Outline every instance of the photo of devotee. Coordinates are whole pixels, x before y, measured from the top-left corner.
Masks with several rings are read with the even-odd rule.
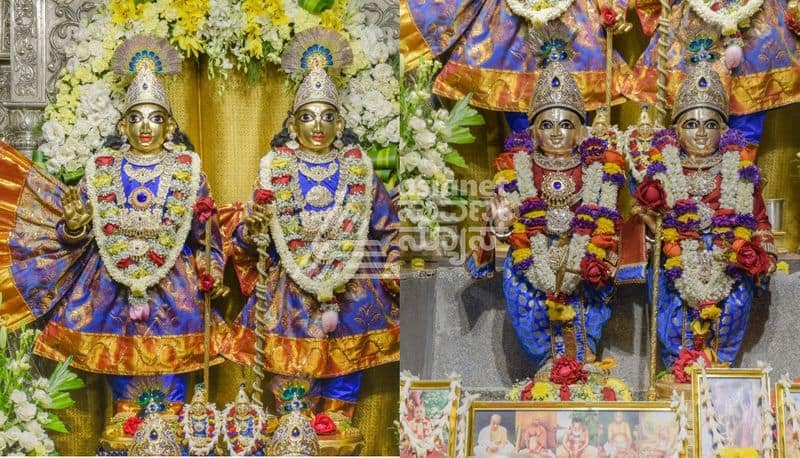
[[[518,411],[516,419],[516,424],[518,432],[515,449],[518,454],[523,454],[537,458],[555,458],[557,424],[556,419],[557,412],[553,411]]]
[[[483,411],[476,413],[476,418],[473,427],[473,433],[476,438],[472,453],[476,456],[493,456],[498,455],[513,454],[515,450],[514,444],[516,439],[515,430],[515,412],[497,411],[499,412]]]
[[[418,457],[413,445],[414,442],[431,441],[435,448],[427,451],[426,458],[444,458],[448,456],[448,450],[451,440],[450,435],[449,412],[445,410],[448,405],[449,388],[435,390],[427,389],[411,389],[408,398],[404,401],[406,405],[406,420],[408,428],[401,440],[400,454],[401,458],[407,458]],[[436,426],[441,424],[441,426],[437,431]]]
[[[758,401],[761,390],[761,378],[710,376],[707,378],[710,388],[712,402],[722,433],[727,439],[727,444],[732,447],[761,449],[763,431],[762,424],[762,414]],[[702,415],[700,415],[701,439],[700,449],[702,458],[715,456],[710,435],[706,427]]]

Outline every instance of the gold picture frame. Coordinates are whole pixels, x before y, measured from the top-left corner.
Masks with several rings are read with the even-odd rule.
[[[758,434],[759,427],[762,417],[747,413],[751,408],[756,407],[757,399],[752,397],[760,395],[764,383],[769,387],[769,378],[768,373],[761,369],[743,368],[707,368],[705,371],[712,397],[712,401],[719,420],[723,428],[727,428],[725,423],[727,418],[731,416],[730,427],[736,430],[723,432],[733,443],[727,444],[731,447],[743,447],[742,442],[739,438],[748,435],[754,439]],[[707,430],[700,411],[699,392],[699,382],[703,371],[695,369],[691,371],[692,381],[692,404],[694,432],[694,457],[716,456],[712,450],[708,450],[704,455],[704,436]],[[753,426],[749,428],[743,423],[745,418],[755,418]],[[723,396],[732,401],[731,405],[715,402],[714,397],[719,401]],[[718,385],[716,396],[712,384]],[[720,391],[723,386],[725,391]],[[748,380],[752,383],[744,383]]]
[[[458,413],[461,397],[461,389],[459,381],[455,380],[410,380],[409,395],[413,392],[421,392],[420,398],[424,404],[422,396],[425,392],[444,392],[448,398],[452,395],[456,397],[450,407],[448,412],[440,412],[444,415],[447,415],[448,419],[447,424],[448,428],[447,441],[447,456],[452,457],[456,455],[457,439]],[[405,403],[413,399],[413,396],[405,397],[401,396],[401,402]],[[400,457],[404,456],[401,449]],[[429,418],[431,413],[427,412]]]
[[[796,394],[793,398],[798,400],[794,404],[800,407],[800,384],[793,384],[787,388],[783,384],[779,383],[775,386],[776,396],[776,415],[778,434],[778,458],[793,458],[800,457],[800,441],[794,441],[798,446],[790,454],[787,442],[787,438],[786,423],[787,419],[786,414],[786,397]]]
[[[509,454],[527,454],[543,456],[554,456],[569,452],[573,443],[568,440],[585,432],[583,449],[603,447],[606,452],[636,451],[637,456],[670,456],[677,446],[679,453],[686,450],[686,443],[680,440],[680,424],[677,407],[673,407],[670,402],[598,402],[592,403],[570,402],[477,401],[471,404],[468,413],[466,451],[468,456],[487,456]],[[491,444],[493,431],[499,432],[494,449],[487,449],[486,438]],[[513,433],[509,433],[506,427],[513,420]],[[503,432],[493,428],[494,421]],[[503,435],[508,444],[502,444]]]

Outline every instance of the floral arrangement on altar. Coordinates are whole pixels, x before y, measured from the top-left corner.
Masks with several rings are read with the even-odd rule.
[[[49,378],[37,376],[31,362],[32,349],[39,332],[31,329],[23,329],[15,336],[10,335],[6,329],[0,326],[0,365],[3,369],[0,373],[0,455],[48,455],[55,454],[55,447],[53,441],[49,436],[48,431],[67,433],[66,426],[53,411],[67,408],[75,404],[68,392],[84,386],[82,380],[68,369],[72,357],[58,364]]]
[[[437,244],[439,236],[439,207],[456,201],[457,190],[454,183],[455,174],[450,166],[467,167],[466,162],[453,145],[473,143],[475,139],[468,128],[484,124],[484,119],[477,111],[469,106],[471,95],[459,100],[452,109],[436,108],[432,105],[432,83],[441,66],[438,61],[421,59],[412,82],[405,84],[401,90],[400,149],[399,177],[402,183],[400,191],[399,214],[402,221],[409,223],[423,230],[429,242]]]
[[[770,258],[764,248],[752,240],[756,222],[753,216],[753,196],[755,187],[760,183],[760,174],[746,150],[746,140],[740,132],[730,129],[723,134],[719,147],[722,154],[720,208],[708,215],[702,215],[700,205],[688,195],[686,179],[682,170],[679,145],[674,130],[666,128],[653,136],[651,149],[647,153],[645,174],[634,195],[640,205],[663,215],[663,252],[666,257],[664,267],[667,280],[672,283],[689,306],[698,310],[698,319],[691,321],[695,349],[704,350],[706,337],[723,312],[719,304],[727,298],[735,281],[745,276],[757,277],[766,274],[770,267]],[[706,250],[700,232],[703,218],[710,218],[714,240],[711,256],[704,256],[704,262],[700,262],[700,255]]]
[[[596,365],[583,365],[573,358],[562,356],[553,363],[547,380],[528,379],[515,383],[507,393],[506,398],[513,401],[583,401],[587,402],[608,401],[633,401],[632,394],[626,384],[620,379],[606,376]]]
[[[220,75],[219,87],[224,87],[224,80],[232,69],[246,72],[252,81],[257,80],[264,65],[279,63],[286,45],[296,33],[317,26],[323,26],[337,31],[347,38],[353,51],[354,63],[343,70],[346,82],[341,93],[344,117],[348,126],[358,134],[369,154],[381,157],[396,157],[399,140],[399,114],[398,43],[377,25],[370,23],[357,2],[338,0],[315,2],[307,0],[108,0],[100,3],[93,15],[81,23],[65,50],[67,62],[56,85],[56,98],[46,107],[42,129],[44,142],[37,150],[37,160],[43,162],[49,172],[71,184],[82,177],[84,164],[101,146],[105,137],[113,132],[120,115],[126,80],[111,72],[110,63],[116,45],[135,35],[148,35],[169,40],[185,58],[195,58],[204,53],[209,59],[208,72],[211,77]]]

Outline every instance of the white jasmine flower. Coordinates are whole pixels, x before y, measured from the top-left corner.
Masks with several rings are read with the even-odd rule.
[[[36,405],[28,402],[24,402],[16,405],[14,410],[16,415],[19,420],[25,422],[33,420],[36,416],[38,412]]]
[[[18,390],[13,390],[10,396],[10,400],[15,404],[18,404],[27,403],[28,401],[27,395],[22,391]]]
[[[6,431],[6,435],[7,443],[10,446],[17,442],[22,432],[18,426],[14,426]]]
[[[435,145],[437,138],[434,133],[427,130],[423,130],[418,132],[416,138],[416,142],[421,148],[426,149],[433,147]]]
[[[22,431],[19,436],[18,441],[23,450],[27,452],[33,451],[37,446],[41,445],[40,441],[36,437],[35,435],[27,431]]]
[[[65,137],[65,132],[63,126],[58,122],[54,120],[49,120],[42,125],[42,133],[45,141],[53,143],[59,145],[63,144]]]

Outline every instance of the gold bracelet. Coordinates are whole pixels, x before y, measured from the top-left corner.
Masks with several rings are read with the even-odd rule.
[[[87,225],[81,226],[78,233],[72,233],[70,229],[68,229],[65,222],[63,231],[64,233],[64,238],[67,242],[72,243],[76,243],[82,240],[82,239],[87,233]]]

